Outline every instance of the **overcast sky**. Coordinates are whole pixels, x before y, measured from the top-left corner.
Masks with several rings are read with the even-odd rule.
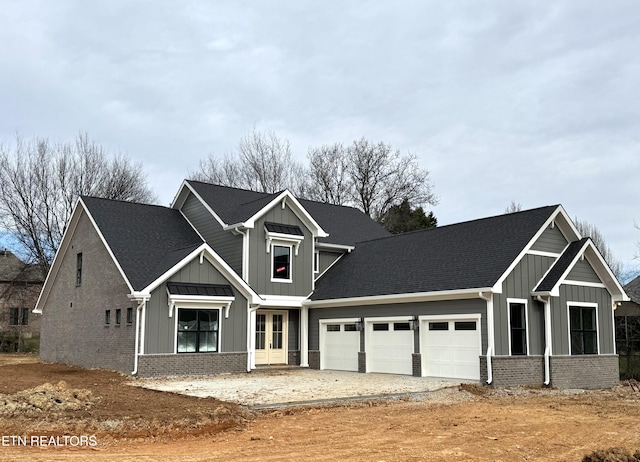
[[[145,1],[0,1],[0,140],[44,136],[56,141],[72,141],[81,130],[113,152],[124,152],[133,160],[143,162],[150,184],[163,204],[169,204],[184,177],[209,153],[223,154],[234,150],[242,136],[254,128],[289,139],[296,156],[304,160],[308,147],[339,141],[347,143],[363,136],[418,155],[422,166],[428,169],[441,203],[432,209],[441,225],[502,213],[513,199],[527,208],[562,203],[570,214],[597,225],[618,257],[630,268],[640,234],[633,222],[640,223],[640,1],[618,1],[357,1],[181,2]]]

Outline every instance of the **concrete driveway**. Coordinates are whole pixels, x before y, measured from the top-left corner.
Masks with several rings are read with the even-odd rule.
[[[248,374],[234,374],[187,378],[137,379],[133,384],[156,390],[175,392],[198,397],[214,397],[221,400],[231,401],[254,408],[278,407],[282,405],[303,404],[312,404],[320,402],[398,396],[431,392],[463,383],[460,379],[440,379],[416,377],[401,375],[331,371],[322,371],[298,368],[258,370]],[[466,383],[477,383],[472,380]]]

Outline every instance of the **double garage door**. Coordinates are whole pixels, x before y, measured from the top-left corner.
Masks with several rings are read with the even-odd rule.
[[[414,330],[414,321],[409,318],[366,318],[364,324],[366,363],[367,372],[391,373],[413,375],[412,356],[417,342],[421,353],[422,376],[457,378],[475,380],[479,380],[479,357],[481,353],[479,317],[463,318],[438,318],[430,316],[420,317],[418,339]],[[320,322],[321,369],[326,369],[358,371],[358,353],[360,349],[360,335],[358,319],[339,319]]]

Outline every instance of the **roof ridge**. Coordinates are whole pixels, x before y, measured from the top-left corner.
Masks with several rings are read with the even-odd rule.
[[[99,196],[81,195],[78,197],[84,201],[85,199],[106,201],[141,206],[145,206],[161,208],[171,210],[175,210],[170,207],[159,204],[152,204],[140,202],[129,201],[117,199],[98,197]]]
[[[556,208],[560,206],[560,204],[552,205],[543,206],[511,213],[498,214],[492,216],[468,220],[430,228],[410,231],[402,233],[394,234],[387,236],[369,240],[361,241],[358,243],[372,242],[402,236],[439,230],[456,226],[480,222],[503,217],[510,216],[538,211],[547,208]]]

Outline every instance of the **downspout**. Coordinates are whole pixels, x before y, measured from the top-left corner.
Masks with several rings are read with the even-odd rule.
[[[134,356],[134,370],[132,371],[132,375],[137,375],[138,371],[138,358],[139,354],[140,332],[140,314],[143,307],[146,303],[146,299],[142,299],[144,300],[137,306],[136,311],[136,329],[135,333]]]
[[[488,345],[486,354],[487,372],[487,384],[491,385],[493,380],[492,373],[492,357],[494,354],[494,330],[493,307],[493,295],[486,296],[481,292],[479,292],[479,297],[487,302],[486,310],[487,312],[487,335]]]
[[[547,297],[546,300],[541,296],[537,294],[536,299],[544,305],[545,333],[544,369],[545,375],[544,385],[547,386],[550,384],[550,359],[552,348],[551,318],[550,305],[550,297]]]

